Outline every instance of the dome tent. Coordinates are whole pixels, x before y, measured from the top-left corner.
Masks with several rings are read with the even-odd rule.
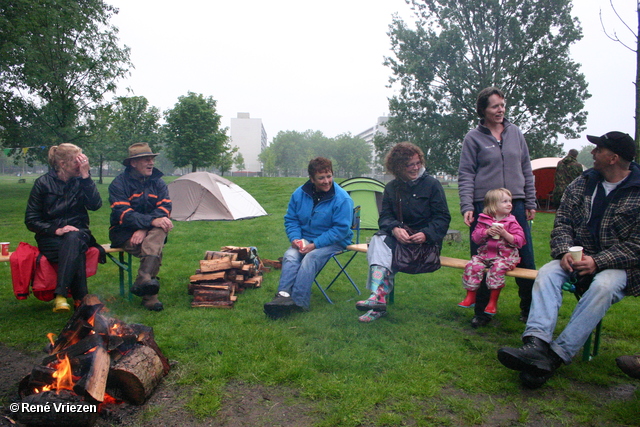
[[[180,221],[211,220],[232,220],[245,219],[267,215],[267,213],[251,195],[239,186],[228,180],[215,174],[206,172],[195,172],[184,175],[168,185],[170,195],[172,202],[172,211],[171,218]]]
[[[385,185],[381,182],[373,178],[365,177],[354,177],[344,181],[339,185],[346,191],[347,191],[353,200],[355,206],[361,206],[361,210],[360,229],[368,229],[377,230],[379,214],[382,206],[382,201]]]

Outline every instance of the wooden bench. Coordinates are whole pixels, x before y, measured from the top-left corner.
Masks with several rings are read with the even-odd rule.
[[[127,274],[127,279],[128,283],[127,292],[131,287],[133,282],[132,261],[132,255],[119,248],[111,248],[111,244],[105,244],[100,246],[102,246],[106,254],[119,268],[120,293],[123,298],[125,295],[125,271]],[[0,262],[9,262],[12,252],[9,252],[8,256],[0,256]],[[113,254],[118,253],[118,259]],[[125,262],[125,254],[128,256]],[[131,299],[131,294],[129,294],[129,299]]]
[[[588,338],[583,347],[583,361],[589,361],[599,353],[600,341],[600,336],[602,324],[602,319],[592,334]],[[535,280],[538,274],[537,270],[516,267],[516,268],[506,273],[506,275],[511,277]],[[440,256],[442,266],[460,269],[464,269],[469,260],[461,259],[443,256]],[[368,252],[368,244],[354,244],[347,246],[347,250],[364,253]],[[394,291],[389,296],[389,302],[391,305],[394,301]],[[580,299],[580,295],[576,295],[576,299]],[[592,337],[593,339],[593,350],[592,347]]]

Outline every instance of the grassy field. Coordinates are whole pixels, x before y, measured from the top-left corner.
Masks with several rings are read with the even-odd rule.
[[[476,330],[468,325],[473,313],[455,305],[464,297],[460,270],[445,268],[427,275],[397,275],[395,302],[386,318],[371,324],[359,324],[354,304],[358,297],[347,280],[339,280],[329,292],[335,304],[329,305],[317,289],[313,290],[311,312],[272,322],[262,313],[262,305],[273,297],[278,284],[279,271],[266,272],[262,288],[240,294],[234,309],[191,308],[187,285],[205,251],[228,245],[255,246],[263,259],[278,259],[288,246],[282,220],[290,193],[305,180],[284,178],[232,178],[262,204],[270,216],[236,222],[177,222],[166,246],[161,278],[161,297],[166,309],[158,314],[143,310],[137,297],[132,301],[119,297],[117,269],[111,262],[100,266],[98,274],[89,279],[90,292],[99,295],[115,318],[153,326],[160,349],[179,364],[166,379],[189,391],[187,407],[195,416],[210,417],[220,409],[225,387],[232,381],[267,386],[280,385],[290,387],[311,404],[316,426],[563,425],[639,425],[640,404],[638,382],[623,375],[614,364],[616,356],[640,352],[639,300],[628,298],[613,307],[605,318],[601,354],[588,363],[577,358],[571,365],[563,367],[542,389],[532,391],[521,388],[516,373],[500,366],[495,353],[500,346],[519,346],[523,325],[520,321],[516,285],[510,277],[501,296],[498,315],[488,327]],[[13,297],[9,263],[0,263],[0,343],[29,353],[44,346],[47,333],[60,331],[68,316],[52,314],[51,305],[32,298],[20,302]],[[23,225],[26,202],[34,177],[28,176],[23,184],[15,177],[0,177],[0,241],[10,241],[12,251],[20,240],[36,244],[32,234]],[[454,229],[461,230],[462,242],[445,242],[442,255],[468,259],[468,233],[459,213],[456,188],[446,188]],[[549,237],[554,214],[539,213],[532,227],[538,267],[549,260]],[[101,184],[104,207],[91,215],[91,228],[99,242],[108,243],[108,207],[107,184]],[[365,256],[358,255],[349,270],[363,292],[367,269]],[[558,329],[565,325],[576,300],[569,294],[561,311]],[[322,273],[321,281],[331,280],[333,270]],[[365,230],[361,240],[374,233]],[[622,397],[616,390],[630,390]]]

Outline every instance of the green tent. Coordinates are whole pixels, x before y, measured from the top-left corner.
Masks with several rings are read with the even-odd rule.
[[[381,182],[375,179],[367,177],[355,177],[343,181],[340,185],[343,189],[349,193],[354,202],[354,206],[361,205],[361,219],[360,228],[378,230],[378,218],[382,205],[382,201],[385,185]]]

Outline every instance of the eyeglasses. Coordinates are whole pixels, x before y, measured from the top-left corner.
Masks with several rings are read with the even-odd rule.
[[[422,166],[422,163],[420,162],[413,162],[415,163],[410,163],[406,165],[407,170],[408,169],[412,169],[416,167],[418,167],[418,168]]]

